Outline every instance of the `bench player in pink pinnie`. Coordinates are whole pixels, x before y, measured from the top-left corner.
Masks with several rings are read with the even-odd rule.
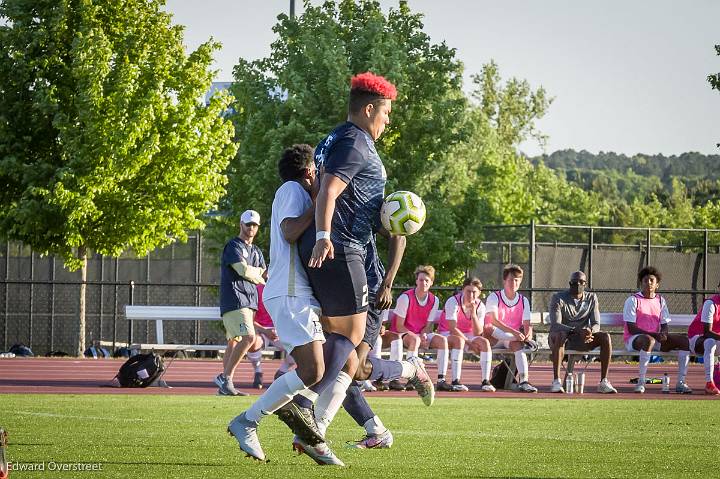
[[[416,287],[404,292],[398,297],[394,311],[390,313],[390,326],[387,333],[393,340],[400,339],[407,350],[407,360],[418,355],[419,348],[437,350],[438,379],[437,390],[444,391],[452,390],[445,381],[448,365],[448,341],[445,337],[433,333],[432,331],[439,307],[439,299],[429,291],[434,282],[435,272],[434,267],[427,265],[420,265],[415,269]],[[394,384],[391,380],[391,390]]]
[[[718,293],[705,300],[702,309],[695,317],[688,329],[688,334],[690,350],[695,354],[703,356],[704,362],[705,378],[706,384],[705,389],[705,393],[711,395],[720,395],[720,391],[715,383],[713,379],[713,373],[715,360],[715,356],[718,346],[720,346],[720,283],[718,286]]]
[[[493,293],[486,299],[486,328],[485,333],[493,347],[506,348],[513,351],[519,375],[518,391],[529,393],[536,393],[538,389],[529,383],[529,368],[526,353],[522,350],[532,339],[531,313],[528,299],[518,292],[524,273],[520,265],[510,264],[503,269],[503,289]]]
[[[686,385],[685,381],[689,359],[689,344],[688,339],[685,335],[668,333],[668,324],[670,320],[669,312],[664,298],[656,292],[662,279],[661,274],[657,269],[651,266],[647,266],[638,272],[638,280],[641,290],[628,298],[625,303],[623,312],[624,326],[624,340],[627,351],[639,351],[639,375],[638,382],[635,388],[635,393],[644,393],[647,369],[650,357],[652,351],[667,351],[678,350],[678,381],[675,389],[676,393],[688,394],[692,393],[692,389]]]
[[[452,373],[453,377],[452,386],[452,391],[468,391],[467,387],[460,382],[463,355],[465,348],[480,356],[480,360],[483,379],[480,389],[485,392],[494,392],[496,388],[489,382],[491,369],[492,355],[490,343],[483,335],[486,312],[485,306],[480,299],[482,284],[478,278],[470,277],[465,279],[461,292],[448,299],[438,322],[438,332],[448,338],[448,343],[452,346],[451,357]]]

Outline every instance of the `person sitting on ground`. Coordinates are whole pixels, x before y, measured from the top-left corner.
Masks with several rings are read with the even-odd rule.
[[[662,279],[660,271],[654,267],[649,266],[642,269],[638,274],[638,280],[641,290],[628,298],[625,303],[623,312],[624,326],[624,340],[627,351],[639,351],[639,378],[634,392],[644,393],[647,369],[652,351],[667,351],[678,350],[678,380],[675,389],[677,393],[689,394],[693,391],[685,382],[689,360],[689,341],[685,335],[668,333],[668,324],[671,320],[665,299],[656,292]]]
[[[468,391],[467,387],[460,382],[462,361],[465,348],[474,353],[480,355],[480,360],[483,380],[480,389],[485,392],[494,392],[495,388],[490,382],[492,355],[490,343],[483,335],[484,325],[484,320],[486,313],[485,306],[480,299],[482,284],[478,278],[470,277],[465,279],[461,292],[448,299],[439,320],[438,332],[447,338],[452,349],[451,354],[452,373],[453,378],[451,387],[453,391]]]
[[[706,382],[705,393],[709,395],[720,395],[720,391],[714,381],[713,376],[716,350],[720,344],[720,284],[718,284],[717,293],[704,301],[702,309],[695,317],[688,329],[689,344],[691,352],[697,355],[702,355]]]
[[[514,352],[515,360],[519,376],[519,383],[517,389],[522,392],[537,393],[537,388],[529,383],[529,368],[527,358],[523,349],[532,338],[531,313],[528,299],[518,292],[524,274],[521,266],[510,264],[503,269],[503,289],[490,294],[486,301],[486,314],[485,323],[489,325],[484,329],[492,347],[505,348]]]
[[[430,291],[435,275],[435,268],[429,265],[420,265],[415,269],[416,287],[406,291],[399,295],[394,309],[390,316],[390,326],[386,334],[390,341],[401,340],[403,345],[407,348],[407,358],[417,357],[420,348],[427,349],[433,349],[437,350],[438,381],[437,386],[438,390],[451,390],[445,381],[448,364],[448,339],[431,331],[439,308],[439,299]],[[402,390],[406,388],[397,380],[389,382],[389,388],[393,390]],[[459,343],[458,339],[454,338],[453,344]]]
[[[618,393],[607,378],[609,365],[612,353],[612,345],[609,333],[600,331],[600,317],[598,300],[596,294],[585,291],[587,283],[586,275],[581,271],[577,271],[571,274],[569,282],[570,289],[553,294],[549,309],[550,322],[549,341],[553,366],[553,380],[550,392],[557,393],[565,392],[559,378],[561,365],[565,348],[581,351],[589,351],[599,347],[601,352],[601,380],[597,387],[598,393]]]

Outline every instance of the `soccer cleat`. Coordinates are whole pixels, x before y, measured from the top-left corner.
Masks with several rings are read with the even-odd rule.
[[[675,392],[679,394],[692,394],[692,389],[683,381],[678,381],[675,388]]]
[[[403,386],[405,387],[405,391],[411,391],[415,390],[415,387],[409,381]]]
[[[481,385],[481,389],[479,389],[483,392],[495,392],[496,388],[487,380],[483,380]]]
[[[720,391],[717,387],[713,381],[710,381],[706,383],[705,390],[705,394],[708,395],[720,395]]]
[[[326,442],[324,436],[319,429],[315,420],[313,410],[299,406],[295,402],[291,401],[274,412],[291,430],[296,435],[306,444],[313,446],[317,444]]]
[[[378,391],[386,391],[389,389],[388,385],[381,380],[382,379],[378,379],[371,383],[376,389]]]
[[[426,370],[422,360],[416,357],[412,357],[407,361],[415,367],[415,372],[413,376],[408,379],[408,385],[412,386],[426,406],[431,406],[434,401],[435,392],[433,384]]]
[[[639,382],[638,383],[634,388],[634,392],[642,394],[646,393],[645,392],[645,386],[643,383]]]
[[[396,391],[405,391],[405,387],[399,380],[395,379],[391,380],[388,384],[389,390]]]
[[[215,377],[214,382],[218,387],[217,395],[230,396],[247,396],[248,393],[241,392],[235,389],[232,379],[226,378],[222,373]]]
[[[453,380],[451,384],[451,389],[454,392],[465,392],[470,391],[468,387],[460,383],[459,380]]]
[[[265,455],[261,447],[257,434],[258,423],[249,420],[245,417],[245,413],[234,418],[229,424],[227,428],[228,433],[235,438],[238,442],[240,449],[244,451],[248,457],[261,461],[265,461]]]
[[[436,387],[436,391],[444,391],[449,392],[453,391],[453,389],[451,385],[444,380],[438,380]]]
[[[538,343],[533,340],[527,338],[524,342],[523,347],[523,351],[526,352],[537,352],[539,348],[539,347]]]
[[[299,453],[297,454],[306,454],[315,461],[318,465],[330,465],[345,466],[345,464],[336,456],[325,442],[321,442],[313,446],[306,443],[299,437],[295,436],[293,440],[293,449]]]
[[[6,479],[9,474],[9,468],[5,454],[7,445],[8,444],[7,439],[8,435],[6,431],[0,426],[0,479]]]
[[[378,390],[373,384],[370,380],[364,380],[360,385],[360,387],[361,391],[368,392],[374,392]]]
[[[390,448],[392,445],[394,440],[391,431],[386,428],[385,432],[378,434],[366,434],[361,440],[353,442],[348,442],[347,445],[349,448],[360,449],[368,449],[375,448],[379,449],[384,448]]]
[[[537,388],[532,385],[527,381],[522,381],[524,382],[519,383],[517,387],[517,390],[521,392],[528,393],[537,393]]]
[[[564,393],[565,391],[560,380],[558,379],[554,379],[552,383],[550,392],[553,393]]]
[[[261,372],[255,372],[252,387],[256,389],[263,389],[263,373]]]
[[[598,384],[597,388],[597,392],[603,394],[615,394],[618,392],[617,391],[607,379],[608,378],[603,378]]]

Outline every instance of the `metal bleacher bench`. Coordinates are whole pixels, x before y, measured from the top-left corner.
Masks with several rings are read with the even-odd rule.
[[[125,316],[128,321],[155,321],[156,343],[133,343],[129,345],[129,349],[144,350],[157,350],[174,351],[186,350],[195,351],[218,351],[223,354],[227,344],[218,345],[206,344],[177,344],[165,343],[164,336],[164,321],[218,321],[222,320],[219,307],[186,306],[159,306],[125,305]],[[272,353],[278,349],[270,347],[263,350]]]

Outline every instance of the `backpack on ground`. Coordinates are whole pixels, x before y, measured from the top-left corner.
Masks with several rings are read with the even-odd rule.
[[[515,376],[517,370],[510,372],[510,366],[511,364],[509,359],[504,359],[497,365],[492,369],[491,377],[490,382],[496,389],[505,389],[506,387],[507,378],[508,374],[513,374],[512,383],[517,383]]]
[[[162,375],[166,368],[161,358],[153,352],[145,354],[137,354],[128,359],[121,367],[116,377],[121,387],[147,387]]]

